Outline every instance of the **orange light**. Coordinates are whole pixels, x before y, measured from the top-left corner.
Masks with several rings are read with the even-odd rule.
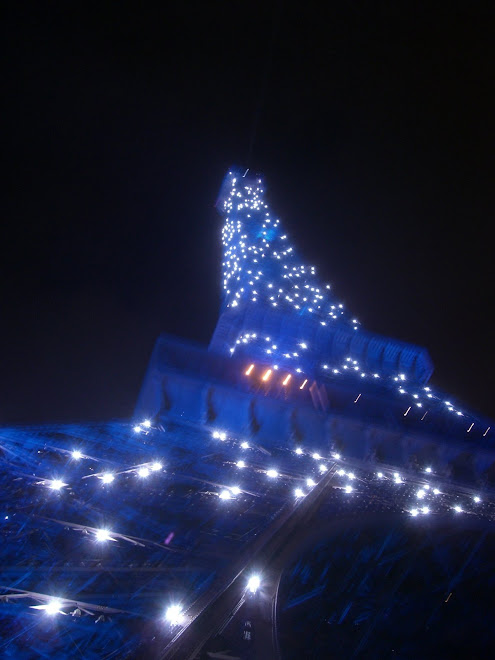
[[[266,382],[269,378],[272,372],[271,368],[270,370],[269,368],[265,373],[262,378],[262,380]]]
[[[254,368],[254,364],[251,364],[247,370],[246,369],[245,375],[250,375],[252,371]]]
[[[300,389],[303,389],[308,381],[306,378],[300,387]]]
[[[282,384],[284,385],[284,386],[288,384],[288,383],[291,378],[291,374],[288,374],[285,378]]]

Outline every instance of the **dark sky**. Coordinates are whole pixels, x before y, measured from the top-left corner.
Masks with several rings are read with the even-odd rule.
[[[123,10],[124,3],[12,3],[3,24],[3,151],[5,156],[1,258],[0,424],[127,417],[131,414],[156,336],[166,332],[207,343],[215,325],[219,305],[220,219],[212,208],[226,168],[235,163],[265,173],[271,201],[296,245],[367,329],[428,346],[436,368],[432,382],[485,414],[494,415],[493,268],[494,168],[494,21],[491,13],[406,11],[407,3],[353,2],[323,3],[263,2],[180,2],[144,12],[145,2]]]

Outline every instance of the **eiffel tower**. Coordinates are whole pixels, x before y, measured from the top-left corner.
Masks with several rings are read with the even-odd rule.
[[[319,278],[315,268],[304,264],[268,202],[263,177],[233,168],[227,173],[216,204],[223,221],[222,298],[219,319],[208,348],[163,334],[156,343],[132,420],[2,428],[0,438],[0,556],[0,658],[243,658],[451,657],[458,652],[479,658],[495,641],[490,625],[495,513],[495,451],[490,422],[430,384],[433,368],[427,349],[367,332]]]

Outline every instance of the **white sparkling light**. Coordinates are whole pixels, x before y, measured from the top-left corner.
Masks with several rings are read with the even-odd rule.
[[[354,490],[353,489],[352,485],[348,484],[347,484],[344,489],[346,493],[350,493]]]
[[[297,498],[302,497],[305,495],[301,488],[296,488],[294,492],[294,493]]]
[[[96,532],[95,536],[97,541],[101,542],[106,541],[111,539],[111,537],[107,529],[98,529]]]
[[[238,466],[236,467],[242,468],[246,467],[246,464],[244,460],[239,460],[236,465]]]
[[[39,610],[44,611],[51,616],[61,612],[62,604],[61,600],[57,598],[53,598],[45,604],[39,605],[30,606],[31,609],[35,609]]]
[[[258,575],[254,575],[249,578],[247,585],[247,589],[252,592],[250,593],[254,593],[259,589],[261,582],[260,578]]]
[[[62,480],[58,479],[54,479],[49,482],[49,488],[57,491],[61,489],[63,487],[67,485]]]
[[[298,447],[295,449],[295,453],[299,455],[302,455],[303,451],[302,450],[300,447]]]
[[[45,610],[48,615],[53,615],[59,613],[60,613],[62,605],[61,601],[58,599],[51,599],[44,607]]]
[[[317,484],[315,482],[312,478],[308,478],[306,481],[307,486],[309,487],[313,487]]]
[[[165,615],[165,619],[172,625],[178,625],[182,622],[183,618],[183,614],[182,609],[179,605],[172,605],[167,608]]]
[[[225,489],[221,491],[219,495],[220,499],[227,500],[231,499],[231,494],[229,490],[227,490]]]
[[[160,462],[154,462],[153,464],[152,462],[151,469],[153,471],[157,471],[161,470],[163,466],[162,465]]]
[[[143,426],[146,428],[150,428],[151,427],[151,423],[150,420],[144,420],[143,422]]]
[[[77,460],[82,458],[83,455],[81,451],[77,450],[74,450],[72,453],[72,457]]]
[[[278,476],[278,472],[277,471],[273,469],[269,469],[266,473],[268,477],[273,478],[279,477]]]
[[[241,448],[246,449],[250,448],[249,447],[249,443],[245,441],[241,443]]]
[[[104,475],[103,473],[102,479],[103,483],[108,484],[112,483],[113,482],[115,478],[113,474],[111,473],[105,473]]]
[[[140,478],[145,478],[148,476],[149,476],[150,471],[149,470],[147,467],[141,467],[138,471],[138,476],[142,477]]]

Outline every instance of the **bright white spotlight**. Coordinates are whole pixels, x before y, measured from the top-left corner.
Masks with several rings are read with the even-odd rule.
[[[242,468],[246,467],[246,464],[244,460],[239,460],[236,465],[238,466],[236,467]]]
[[[354,480],[356,478],[354,474],[355,473],[349,472],[348,475],[347,475],[350,480]]]
[[[74,458],[76,460],[81,459],[83,455],[80,450],[76,450],[72,451],[72,458]]]
[[[378,472],[377,475],[378,478],[381,479],[385,476],[383,474],[382,472]]]
[[[440,494],[440,490],[438,488],[434,488],[433,491],[434,494],[436,495]]]
[[[425,491],[423,489],[419,489],[416,494],[416,495],[419,499],[423,499],[425,495]]]
[[[341,470],[340,468],[337,472],[337,474],[340,476],[344,476],[346,474],[345,470],[341,468]]]
[[[163,466],[162,465],[160,462],[154,462],[153,464],[152,462],[151,469],[153,471],[157,471],[161,470]]]
[[[353,487],[349,484],[347,484],[344,489],[346,493],[351,493],[353,491]]]
[[[220,433],[217,431],[213,431],[212,436],[215,439],[219,439],[220,437]]]
[[[426,467],[425,471],[428,473],[431,473],[432,472],[432,468],[430,467]]]
[[[138,433],[142,431],[142,430],[141,426],[137,425],[133,427],[133,431],[136,433]]]
[[[166,620],[172,625],[179,625],[183,619],[183,613],[180,605],[172,605],[167,608],[165,615]]]
[[[249,578],[247,585],[247,589],[253,593],[257,591],[260,586],[261,582],[260,578],[258,575],[254,575]]]
[[[276,470],[272,469],[271,469],[266,472],[267,476],[271,478],[275,478],[278,477],[278,473]]]
[[[403,483],[401,478],[399,474],[397,473],[394,474],[394,479],[396,484],[399,484]]]
[[[307,486],[310,487],[314,487],[316,484],[312,478],[308,478],[306,481]]]
[[[144,427],[149,429],[151,427],[151,423],[150,420],[144,420],[142,424],[143,424]]]
[[[298,446],[295,450],[295,453],[299,455],[301,455],[303,452],[301,448],[299,447]]]
[[[245,441],[241,443],[241,448],[246,449],[250,448],[249,447],[249,443]]]
[[[102,479],[103,483],[108,484],[112,483],[113,482],[115,478],[113,474],[111,473],[105,473],[104,475],[103,473]]]
[[[227,437],[227,434],[224,432],[220,432],[218,437],[221,441],[225,441]]]
[[[58,491],[63,487],[67,485],[59,479],[53,479],[55,480],[51,480],[48,484],[50,489],[52,489]]]
[[[231,494],[229,490],[225,489],[221,491],[219,495],[220,499],[227,500],[231,499]]]
[[[339,460],[341,457],[342,456],[338,453],[333,453],[333,457],[337,460]]]
[[[296,488],[294,492],[297,498],[302,497],[305,495],[301,488]]]
[[[237,486],[231,487],[231,492],[235,495],[239,495],[241,493],[241,489]]]
[[[111,539],[110,535],[108,531],[109,530],[102,529],[98,529],[96,532],[95,536],[97,541],[101,542],[106,541]]]
[[[35,609],[43,611],[50,615],[53,615],[58,613],[61,611],[62,603],[59,599],[55,598],[45,603],[46,604],[30,606],[31,609]]]
[[[62,605],[61,601],[58,599],[52,599],[46,604],[44,608],[47,614],[52,615],[59,613]]]
[[[410,511],[410,512],[413,517],[416,517],[417,516],[419,512],[418,513],[418,509],[415,508]]]
[[[423,506],[421,510],[424,515],[429,514],[430,511],[428,506]]]
[[[454,508],[454,510],[458,513],[459,513],[463,512],[462,508],[458,505],[457,504]]]
[[[312,458],[316,460],[320,460],[321,458],[321,457],[318,453],[314,452],[316,453],[313,453]]]
[[[138,476],[142,477],[140,478],[146,478],[148,475],[149,477],[149,469],[146,467],[141,467],[138,471]]]
[[[322,474],[323,473],[327,471],[327,467],[323,464],[320,464],[319,466],[319,470]]]
[[[474,502],[479,503],[481,500],[482,499],[478,496],[476,496],[472,499],[474,499]]]

